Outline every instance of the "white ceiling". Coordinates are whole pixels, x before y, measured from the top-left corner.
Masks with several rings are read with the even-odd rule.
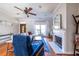
[[[58,4],[56,3],[0,3],[0,12],[1,12],[10,17],[18,19],[26,19],[27,17],[23,12],[13,7],[16,6],[24,10],[25,7],[32,7],[34,9],[31,11],[37,14],[37,16],[30,15],[29,19],[30,18],[35,19],[40,19],[40,20],[44,19],[48,19],[51,18],[52,13],[50,12],[54,12],[53,11],[56,7]],[[19,13],[19,15],[16,14]],[[40,7],[41,5],[41,9]]]

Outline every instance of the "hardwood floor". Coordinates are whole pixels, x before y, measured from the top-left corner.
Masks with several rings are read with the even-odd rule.
[[[5,43],[1,44],[0,45],[0,56],[6,56],[6,47],[7,47]]]
[[[10,51],[13,51],[13,49],[10,49],[12,46],[11,42],[10,44],[7,44],[7,43],[2,43],[2,44],[0,44],[0,56],[7,56],[9,54],[9,55],[13,55],[13,53],[10,52]],[[9,49],[10,49],[10,50]],[[8,53],[9,52],[9,53]]]

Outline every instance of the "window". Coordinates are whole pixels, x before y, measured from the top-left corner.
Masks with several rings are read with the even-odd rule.
[[[41,28],[40,30],[40,25],[36,25],[35,27],[35,31],[36,35],[40,34],[41,30],[40,32]]]
[[[35,25],[35,34],[38,35],[46,35],[46,25]]]

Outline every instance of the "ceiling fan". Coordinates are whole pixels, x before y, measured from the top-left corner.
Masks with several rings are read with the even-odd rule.
[[[32,15],[36,16],[36,14],[35,13],[31,13],[31,11],[34,9],[30,7],[28,9],[26,6],[24,10],[23,10],[16,6],[13,7],[23,12],[27,15],[28,18],[30,13],[30,15]]]

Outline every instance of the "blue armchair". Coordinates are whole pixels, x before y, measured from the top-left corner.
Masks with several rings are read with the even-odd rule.
[[[35,41],[31,41],[30,37],[29,36],[19,35],[13,35],[13,42],[14,50],[14,54],[17,56],[33,56],[38,55],[36,54],[40,51],[39,55],[44,55],[44,49],[42,48],[44,44],[43,43],[42,41],[37,41],[39,42]],[[40,52],[41,47],[42,49]]]
[[[28,57],[28,52],[27,49],[28,51],[27,46],[26,42],[27,44],[26,36],[18,35],[14,35],[13,38],[13,42],[14,50],[14,54],[17,56],[23,56],[27,55]]]

